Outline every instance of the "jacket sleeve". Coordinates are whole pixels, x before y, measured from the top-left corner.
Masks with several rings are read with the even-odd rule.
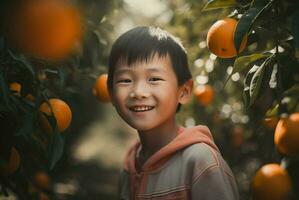
[[[197,177],[193,180],[192,188],[191,192],[192,200],[198,200],[196,199],[207,200],[219,200],[217,199],[226,200],[239,200],[239,196],[235,180],[233,176],[233,175],[228,172],[224,171],[224,169],[217,165],[212,165],[214,166],[211,166],[205,170]]]

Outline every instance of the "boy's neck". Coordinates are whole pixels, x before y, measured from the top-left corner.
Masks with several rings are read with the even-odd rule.
[[[173,122],[169,123],[165,126],[161,127],[147,131],[138,131],[139,136],[142,148],[140,152],[140,158],[142,163],[144,163],[148,158],[173,140],[177,135],[179,127],[176,124],[174,120]]]

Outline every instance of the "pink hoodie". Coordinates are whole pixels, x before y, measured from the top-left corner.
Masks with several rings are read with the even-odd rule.
[[[161,200],[166,199],[179,199],[183,200],[192,199],[227,199],[231,200],[238,199],[238,194],[236,185],[233,174],[221,155],[215,143],[209,129],[205,126],[197,126],[190,128],[186,128],[180,127],[178,134],[171,142],[159,150],[146,161],[143,166],[139,166],[140,172],[135,169],[138,164],[137,160],[141,146],[139,140],[132,146],[125,157],[124,168],[120,180],[120,199],[157,199]]]

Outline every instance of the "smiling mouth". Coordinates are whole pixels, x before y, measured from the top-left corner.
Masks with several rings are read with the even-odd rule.
[[[152,110],[154,107],[152,106],[138,106],[134,107],[130,107],[129,109],[134,112],[143,112]]]

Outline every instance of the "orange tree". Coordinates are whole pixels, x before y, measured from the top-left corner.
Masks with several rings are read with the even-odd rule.
[[[170,2],[173,14],[167,29],[180,37],[187,48],[192,72],[197,86],[204,85],[211,85],[214,91],[214,100],[207,105],[199,105],[196,97],[190,106],[182,109],[182,118],[186,120],[186,124],[205,123],[212,129],[216,142],[235,173],[242,199],[248,199],[251,195],[251,180],[258,168],[265,164],[274,162],[279,163],[288,171],[292,180],[293,187],[298,188],[298,160],[298,152],[295,144],[298,138],[296,130],[297,125],[296,120],[291,114],[298,112],[299,108],[298,104],[299,100],[298,90],[299,82],[298,54],[299,44],[299,2],[295,0],[215,0],[201,2],[192,0],[188,0],[181,2]],[[292,154],[287,154],[280,150],[284,146],[288,146],[293,149]],[[274,142],[274,132],[276,138],[280,138],[279,142]],[[299,197],[296,189],[293,198]],[[278,119],[281,121],[275,130]],[[271,125],[267,122],[271,119]],[[195,117],[190,119],[191,114]]]
[[[75,120],[75,125],[86,123],[79,120],[87,119],[87,117],[78,116],[77,110],[81,107],[85,107],[82,93],[92,96],[92,87],[98,75],[104,73],[107,54],[107,48],[109,41],[109,34],[113,27],[107,20],[112,10],[120,5],[119,0],[109,1],[78,1],[74,2],[66,0],[17,0],[13,1],[1,1],[0,6],[1,19],[0,34],[0,125],[1,129],[0,140],[0,196],[6,196],[12,193],[20,199],[53,199],[54,195],[50,177],[58,163],[68,149],[69,140],[76,135],[78,128],[73,128],[71,122]]]

